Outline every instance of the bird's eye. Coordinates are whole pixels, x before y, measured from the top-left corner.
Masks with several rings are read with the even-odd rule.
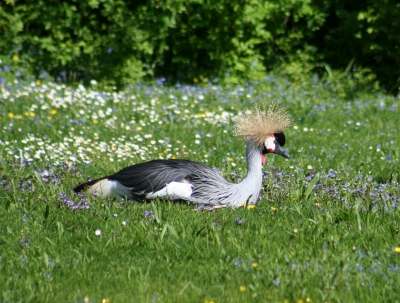
[[[285,144],[285,136],[283,132],[279,133],[274,133],[274,135],[278,142],[281,147],[283,147]]]

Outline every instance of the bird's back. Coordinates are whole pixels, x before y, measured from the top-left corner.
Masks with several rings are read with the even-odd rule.
[[[154,193],[159,191],[166,187],[170,182],[188,183],[193,186],[193,191],[191,198],[197,201],[196,197],[201,197],[205,189],[209,194],[229,183],[222,178],[219,173],[208,167],[202,164],[188,160],[155,160],[130,166],[123,169],[113,175],[106,178],[111,181],[116,181],[128,188],[130,192],[128,198],[135,199],[145,198],[150,193]]]

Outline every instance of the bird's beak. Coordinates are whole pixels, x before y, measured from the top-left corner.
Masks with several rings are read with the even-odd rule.
[[[287,159],[291,159],[291,158],[287,152],[281,147],[279,143],[276,142],[275,146],[275,150],[274,153],[282,156]]]

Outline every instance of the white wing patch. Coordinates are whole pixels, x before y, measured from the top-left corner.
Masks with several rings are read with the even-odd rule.
[[[98,195],[105,199],[118,198],[125,197],[129,197],[130,192],[131,188],[124,186],[120,182],[113,180],[104,179],[92,185],[87,191],[89,193],[94,195]],[[146,199],[163,198],[168,198],[173,200],[180,199],[187,199],[191,197],[193,190],[193,185],[189,183],[185,183],[181,182],[172,182],[168,184],[163,188],[156,192],[151,192],[146,195]],[[139,193],[134,194],[143,194],[144,192]]]
[[[176,199],[187,199],[191,197],[193,190],[193,185],[189,183],[173,182],[171,182],[159,191],[150,193],[146,195],[146,199],[163,198],[169,198],[173,200]]]

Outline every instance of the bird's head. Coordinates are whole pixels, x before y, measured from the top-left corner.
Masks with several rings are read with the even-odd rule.
[[[245,139],[257,146],[260,150],[263,164],[265,163],[265,155],[268,153],[274,153],[282,156],[290,160],[290,157],[286,151],[282,148],[285,144],[285,137],[283,130],[292,124],[292,118],[286,111],[275,104],[273,104],[266,110],[256,106],[254,109],[247,111],[236,119],[236,125],[234,133],[235,135]]]
[[[264,166],[265,162],[265,155],[269,153],[275,153],[275,154],[283,156],[285,158],[289,159],[291,158],[287,152],[282,148],[285,144],[285,136],[283,132],[279,133],[273,133],[265,139],[264,145],[262,149],[262,163]]]

